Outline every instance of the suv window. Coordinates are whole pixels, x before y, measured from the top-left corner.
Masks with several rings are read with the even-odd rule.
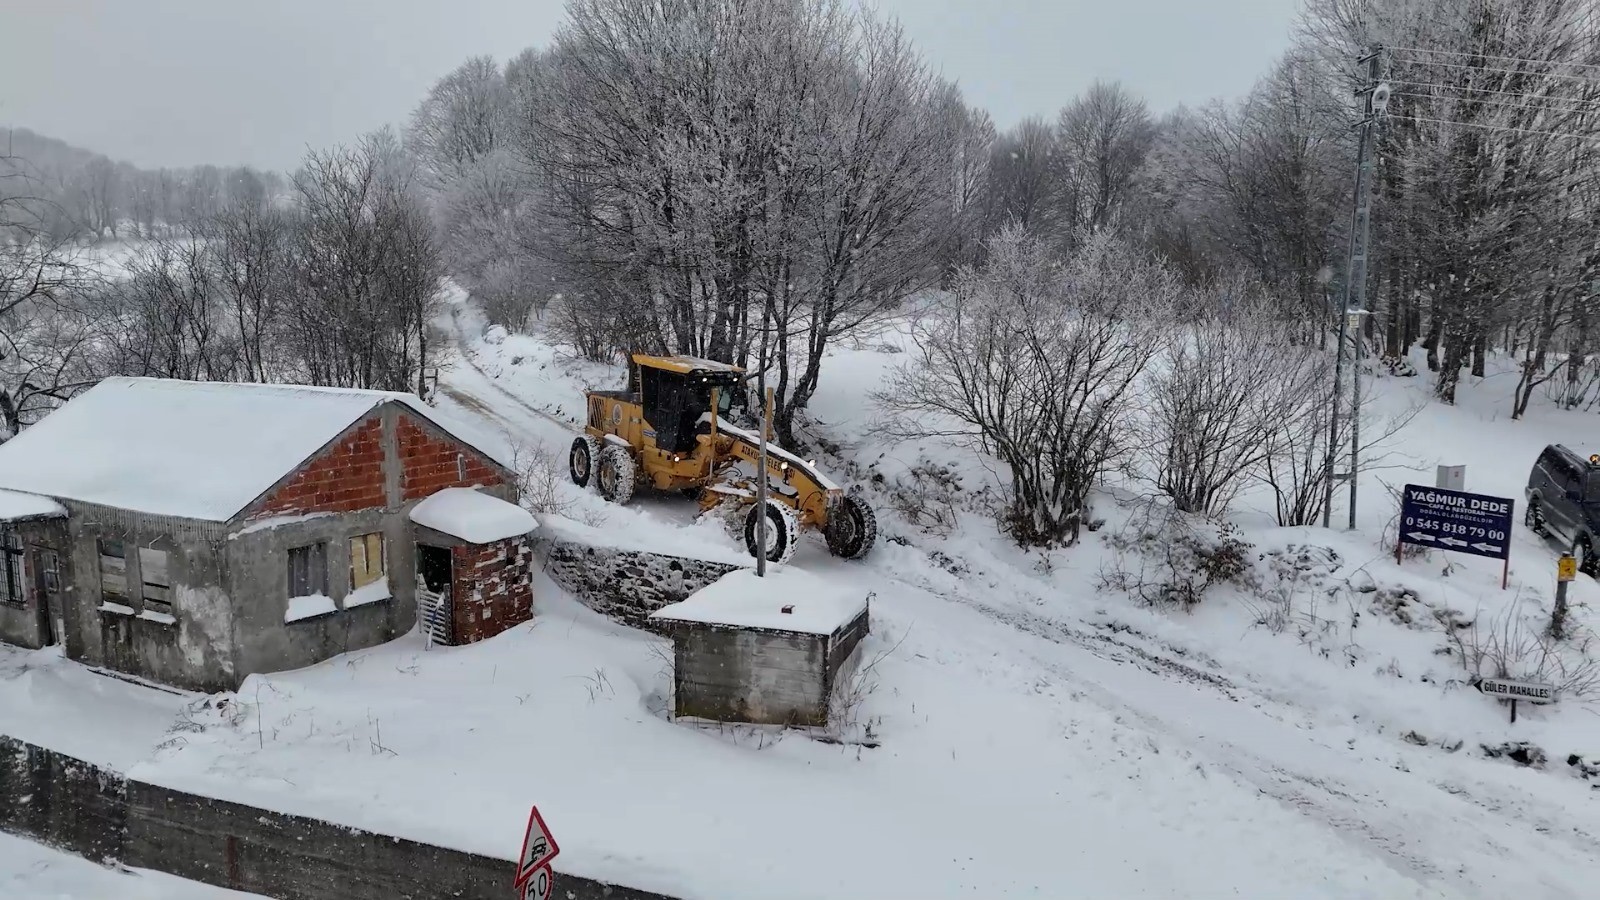
[[[1587,503],[1600,503],[1600,473],[1591,473],[1583,482],[1583,500]]]
[[[1579,485],[1578,473],[1566,458],[1553,450],[1547,450],[1542,458],[1541,463],[1552,482],[1554,487],[1564,495],[1569,492],[1577,489]]]

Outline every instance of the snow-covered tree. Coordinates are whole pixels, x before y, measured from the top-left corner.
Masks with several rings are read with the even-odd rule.
[[[916,337],[916,358],[895,372],[881,399],[899,417],[901,429],[923,436],[943,435],[962,439],[1000,459],[1009,474],[1010,499],[1005,524],[1012,535],[1025,546],[1075,542],[1085,521],[1090,490],[1110,469],[1130,461],[1137,442],[1138,385],[1165,340],[1165,325],[1177,310],[1183,289],[1171,269],[1107,231],[1088,238],[1073,256],[1063,262],[1043,240],[1012,224],[991,239],[984,269],[965,269],[958,275],[947,302]]]

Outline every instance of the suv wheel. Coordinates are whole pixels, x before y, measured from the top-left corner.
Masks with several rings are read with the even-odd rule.
[[[1587,535],[1579,538],[1574,547],[1573,553],[1577,558],[1579,571],[1592,577],[1600,575],[1600,559],[1597,559],[1591,540]]]
[[[1542,536],[1549,536],[1542,510],[1538,501],[1529,501],[1525,515],[1525,525],[1536,534]]]

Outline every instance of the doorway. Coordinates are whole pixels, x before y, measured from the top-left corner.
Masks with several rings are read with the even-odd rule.
[[[33,548],[32,568],[39,634],[42,646],[53,646],[64,642],[64,623],[61,617],[61,606],[58,595],[60,588],[59,558],[53,549]]]
[[[427,644],[452,644],[451,609],[452,560],[450,551],[446,548],[417,544],[417,602],[419,626]]]

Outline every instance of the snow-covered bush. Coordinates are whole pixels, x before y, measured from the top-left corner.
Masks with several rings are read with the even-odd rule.
[[[553,452],[542,441],[514,448],[512,461],[517,483],[521,505],[536,513],[566,515],[574,504],[568,492],[570,482],[565,466],[565,456],[559,452]]]
[[[1181,291],[1173,271],[1111,235],[1097,235],[1069,260],[1061,261],[1040,241],[1013,225],[989,241],[987,266],[958,273],[946,302],[914,336],[918,350],[913,361],[895,370],[878,400],[897,417],[897,429],[909,435],[958,437],[999,458],[1009,471],[1009,499],[1002,524],[1022,545],[1041,546],[1075,542],[1083,525],[1089,491],[1103,474],[1127,459],[1135,442],[1136,385],[1162,342],[1162,329]]]
[[[1262,467],[1282,442],[1276,439],[1278,431],[1304,427],[1326,385],[1317,381],[1321,366],[1305,364],[1310,351],[1292,344],[1291,324],[1280,320],[1273,303],[1248,283],[1225,283],[1196,294],[1187,306],[1196,319],[1186,327],[1175,330],[1152,365],[1143,443],[1156,486],[1183,512],[1221,515],[1248,476]]]
[[[1191,609],[1199,604],[1211,588],[1224,584],[1250,588],[1259,583],[1253,568],[1252,544],[1244,540],[1235,525],[1198,518],[1158,501],[1150,501],[1119,531],[1108,536],[1107,541],[1117,552],[1101,572],[1101,588],[1122,592],[1148,606]]]
[[[1594,632],[1572,625],[1567,639],[1557,639],[1548,632],[1543,615],[1525,618],[1519,611],[1520,604],[1512,603],[1503,614],[1486,623],[1481,616],[1470,625],[1448,631],[1452,649],[1467,673],[1476,678],[1509,678],[1553,684],[1560,698],[1587,701],[1600,697],[1600,666]]]

